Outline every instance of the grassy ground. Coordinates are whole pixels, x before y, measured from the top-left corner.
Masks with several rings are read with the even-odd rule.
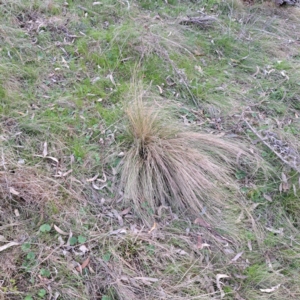
[[[300,11],[298,7],[277,7],[268,1],[247,5],[240,1],[123,0],[81,1],[1,0],[0,5],[0,175],[0,299],[183,299],[234,299],[239,300],[300,299],[300,235],[299,148],[300,84]],[[143,209],[153,216],[153,223],[143,222],[131,201],[125,201],[120,185],[122,160],[128,151],[125,111],[136,97],[137,86],[142,87],[145,101],[152,107],[167,108],[172,124],[201,133],[208,133],[231,143],[241,145],[261,159],[256,172],[242,164],[230,170],[235,189],[228,189],[224,195],[222,208],[215,207],[212,195],[207,195],[207,207],[215,210],[214,220],[208,219],[205,205],[202,212],[194,214],[162,205],[155,211],[145,203]],[[188,16],[200,16],[204,14],[216,17],[214,22],[205,27],[181,23]]]

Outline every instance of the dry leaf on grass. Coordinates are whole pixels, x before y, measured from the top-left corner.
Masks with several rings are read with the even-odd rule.
[[[271,196],[268,195],[264,193],[263,196],[267,201],[272,202],[273,201],[271,197]]]
[[[57,158],[50,156],[36,155],[33,156],[37,157],[46,158],[51,160],[57,163],[58,164],[59,164],[59,160]]]
[[[9,188],[10,193],[17,196],[21,194],[12,187]]]
[[[86,182],[92,182],[96,180],[98,178],[99,174],[100,173],[96,174],[94,177],[87,179],[86,178]]]
[[[71,169],[69,170],[68,171],[63,173],[64,172],[58,171],[56,175],[52,175],[57,178],[65,177],[74,171]]]
[[[54,228],[59,234],[64,235],[69,235],[69,233],[65,232],[58,227],[59,226],[54,225]]]
[[[220,279],[225,278],[229,278],[229,276],[225,274],[217,274],[216,277],[216,284],[218,288],[220,291],[221,295],[221,299],[224,298],[225,294],[221,286],[222,282],[221,283]]]
[[[92,187],[96,190],[100,190],[104,189],[107,185],[108,184],[104,184],[104,185],[100,187],[98,186],[93,182],[92,183]]]
[[[8,171],[0,172],[0,198],[4,200],[7,199],[11,199],[12,196],[17,196],[20,203],[32,203],[38,205],[57,198],[58,191],[57,187],[52,180],[42,174],[35,168],[21,166],[15,169],[13,173]]]
[[[0,247],[0,252],[1,252],[13,246],[19,245],[19,243],[15,242],[11,242],[9,243],[4,245]]]
[[[196,224],[203,227],[207,228],[211,228],[211,227],[204,219],[200,218],[196,218],[194,222],[194,224]]]
[[[156,278],[144,277],[134,277],[133,279],[142,281],[142,283],[144,283],[146,285],[150,285],[152,283],[157,282],[160,280]]]
[[[79,248],[80,251],[84,254],[90,250],[84,245],[81,245]]]
[[[198,249],[202,249],[203,247],[202,237],[199,235],[198,234],[197,241],[197,247]]]
[[[117,211],[118,210],[113,209],[112,212],[114,215],[118,220],[120,226],[123,226],[124,223],[122,217],[120,215]]]
[[[87,258],[87,259],[83,261],[83,262],[80,266],[76,267],[76,270],[80,272],[86,267],[87,267],[90,261],[90,257]]]
[[[271,293],[277,290],[281,285],[282,284],[279,284],[275,286],[268,289],[260,289],[261,292],[267,293]]]
[[[162,94],[163,93],[163,89],[158,85],[156,85],[159,90],[159,93]]]
[[[100,179],[100,178],[96,180],[103,183],[107,182],[107,178],[105,173],[103,171],[103,179]]]
[[[121,228],[110,232],[109,235],[115,235],[122,234],[126,234],[127,230],[123,228]]]
[[[120,212],[120,214],[121,216],[126,215],[130,212],[131,208],[129,207]]]
[[[150,233],[155,230],[157,226],[156,222],[154,222],[153,227],[152,225],[151,229],[147,232]]]
[[[47,146],[47,142],[44,142],[43,149],[43,157],[46,157],[48,154]]]
[[[244,252],[243,251],[237,254],[236,255],[229,263],[230,264],[237,261],[242,255]]]

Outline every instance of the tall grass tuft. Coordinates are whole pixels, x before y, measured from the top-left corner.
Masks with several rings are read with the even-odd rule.
[[[155,213],[159,206],[170,206],[177,211],[189,210],[195,213],[219,211],[222,206],[226,203],[229,191],[235,185],[232,176],[236,169],[238,158],[245,155],[250,162],[251,156],[237,143],[219,138],[214,135],[188,131],[178,123],[172,121],[168,113],[146,103],[141,99],[137,99],[126,108],[128,138],[128,148],[123,160],[121,181],[124,192],[125,199],[132,201],[136,211],[143,216]]]

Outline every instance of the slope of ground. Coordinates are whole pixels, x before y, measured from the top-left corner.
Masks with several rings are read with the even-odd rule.
[[[0,299],[96,299],[108,300],[117,299],[234,299],[238,300],[299,299],[300,237],[299,171],[300,167],[299,145],[300,87],[300,7],[279,7],[268,1],[243,1],[123,0],[81,1],[1,0],[0,5],[0,157]],[[141,93],[146,104],[160,110],[165,121],[170,125],[215,137],[228,145],[239,145],[257,158],[257,169],[247,164],[247,160],[230,168],[230,180],[220,207],[209,194],[201,213],[177,210],[161,203],[154,208],[143,202],[141,209],[153,218],[145,223],[132,201],[126,201],[121,184],[121,171],[128,149],[126,110]],[[205,148],[208,154],[215,150],[212,143]],[[207,217],[210,210],[215,212],[213,219]]]

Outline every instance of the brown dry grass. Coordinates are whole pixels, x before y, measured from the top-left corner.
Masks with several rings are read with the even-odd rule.
[[[126,113],[128,120],[128,133],[130,137],[129,147],[123,161],[121,181],[124,189],[126,199],[132,201],[137,212],[142,215],[149,215],[149,207],[154,213],[159,206],[169,206],[178,211],[188,210],[195,213],[220,211],[219,208],[225,205],[228,197],[228,191],[235,187],[232,175],[239,163],[239,157],[245,156],[249,162],[253,159],[239,143],[219,138],[214,135],[187,131],[178,124],[175,125],[166,113],[146,104],[139,98],[126,109]]]
[[[42,204],[54,198],[55,192],[57,189],[57,187],[51,185],[45,178],[41,178],[39,174],[37,174],[36,170],[29,168],[20,168],[12,171],[0,172],[0,197],[3,199],[9,199],[13,198],[23,202],[38,205]]]

